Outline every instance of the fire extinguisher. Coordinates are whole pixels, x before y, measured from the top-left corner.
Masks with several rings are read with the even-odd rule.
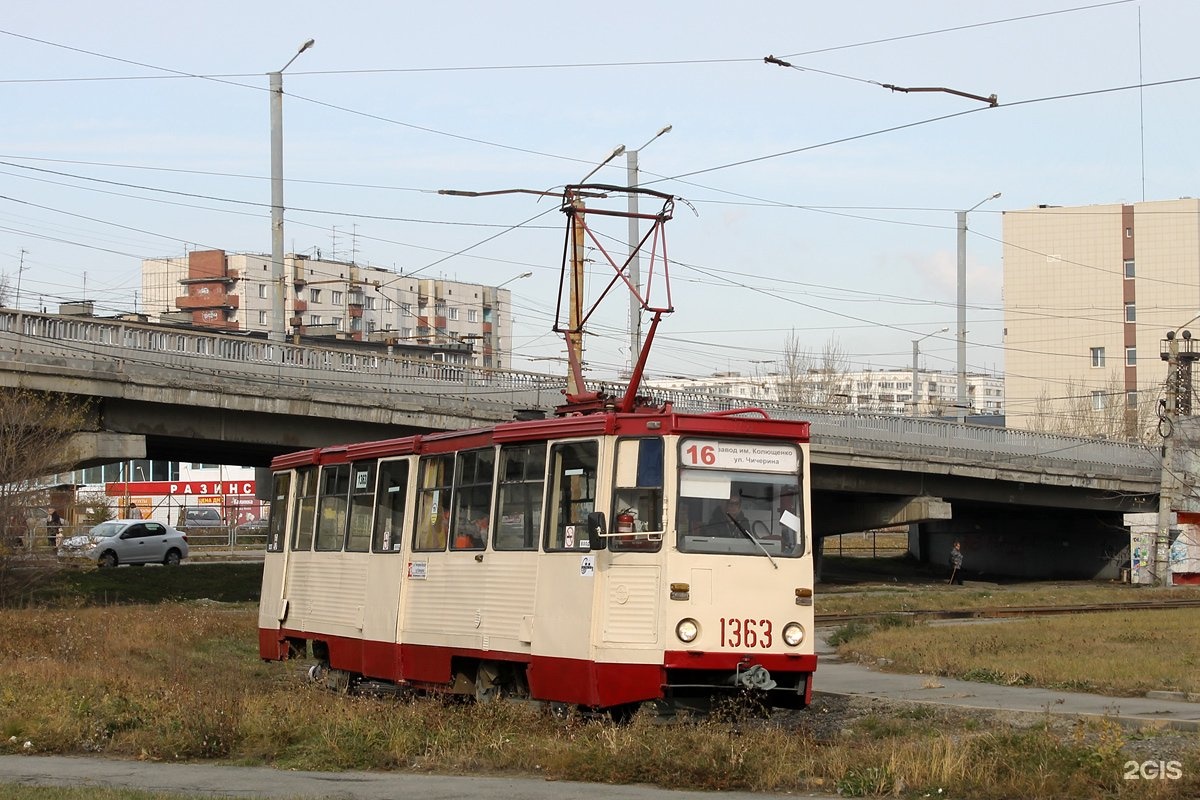
[[[632,509],[626,509],[618,514],[616,518],[616,531],[619,533],[633,533],[635,525],[635,516]]]

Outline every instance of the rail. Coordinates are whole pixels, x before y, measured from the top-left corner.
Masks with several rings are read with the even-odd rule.
[[[452,395],[464,403],[491,402],[494,411],[549,407],[561,402],[562,379],[544,374],[413,359],[390,353],[331,346],[277,342],[224,332],[200,332],[138,322],[0,310],[0,352],[8,350],[18,357],[74,358],[111,363],[118,369],[129,363],[182,372],[190,378],[203,367],[228,379],[281,382],[299,389],[331,387],[416,395],[431,399]],[[755,404],[777,418],[809,420],[814,444],[825,451],[841,448],[911,458],[916,454],[979,466],[1019,464],[1023,467],[1066,469],[1096,475],[1151,479],[1160,472],[1158,457],[1143,445],[901,416],[839,412],[766,402]],[[655,399],[671,402],[678,411],[698,413],[731,410],[746,405],[746,399],[710,393],[650,389]]]

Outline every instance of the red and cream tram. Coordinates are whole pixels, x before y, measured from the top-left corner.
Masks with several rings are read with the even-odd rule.
[[[311,654],[329,683],[340,687],[415,688],[477,697],[510,696],[597,709],[623,709],[644,701],[707,698],[720,693],[755,692],[772,706],[799,707],[808,703],[815,666],[808,423],[770,419],[758,409],[689,415],[653,405],[635,394],[657,324],[670,307],[656,306],[637,295],[653,320],[628,389],[619,403],[584,390],[578,352],[569,348],[574,381],[557,418],[508,422],[491,427],[308,450],[275,458],[269,535],[259,613],[259,648],[263,659],[281,660]],[[579,196],[595,196],[621,187],[569,186],[563,202],[575,236],[586,233]],[[582,332],[587,317],[574,305],[567,343]],[[659,225],[670,216],[671,196],[637,188],[665,200],[662,213],[644,216]],[[574,258],[571,284],[582,265]]]
[[[499,694],[598,708],[742,689],[762,691],[771,705],[793,707],[808,703],[816,660],[813,647],[813,571],[809,506],[807,424],[746,414],[609,413],[502,424],[489,428],[306,451],[275,459],[271,524],[259,616],[260,655],[279,660],[308,652],[345,685],[368,681],[484,696]]]

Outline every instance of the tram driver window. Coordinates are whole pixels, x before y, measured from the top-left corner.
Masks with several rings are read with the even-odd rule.
[[[447,544],[451,506],[451,491],[454,463],[453,453],[422,458],[420,465],[414,540],[414,550],[428,552],[445,550]]]
[[[541,523],[547,449],[545,442],[536,444],[506,445],[501,448],[500,458],[497,518],[493,527],[493,549],[498,550],[536,550],[538,546],[538,533]]]
[[[551,449],[550,476],[551,484],[547,508],[546,550],[571,551],[591,549],[586,518],[595,510],[598,456],[598,444],[595,440],[557,444]]]
[[[663,439],[657,438],[621,439],[617,446],[616,473],[616,488],[612,513],[609,524],[612,535],[610,542],[613,551],[656,551],[661,548],[664,462]]]

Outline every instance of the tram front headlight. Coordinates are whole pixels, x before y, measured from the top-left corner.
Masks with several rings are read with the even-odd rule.
[[[783,639],[788,646],[795,647],[799,645],[804,641],[805,635],[804,627],[797,623],[793,622],[787,624],[783,630]]]
[[[676,633],[678,638],[685,643],[691,643],[697,638],[699,631],[698,623],[692,619],[688,618],[680,621],[676,627]]]

